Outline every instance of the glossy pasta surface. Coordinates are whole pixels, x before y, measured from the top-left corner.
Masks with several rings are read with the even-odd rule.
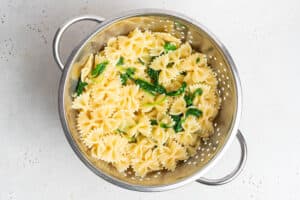
[[[74,96],[72,108],[78,110],[77,121],[77,126],[82,142],[88,147],[90,155],[97,159],[105,161],[116,167],[118,171],[123,172],[132,167],[137,176],[142,177],[151,172],[164,169],[174,171],[179,161],[185,160],[194,155],[202,138],[208,137],[214,132],[213,121],[218,113],[220,103],[217,93],[217,80],[212,70],[207,63],[206,55],[195,51],[188,43],[183,43],[178,39],[167,33],[143,31],[136,29],[127,36],[120,36],[109,39],[105,48],[97,54],[86,56],[82,62],[81,75]]]

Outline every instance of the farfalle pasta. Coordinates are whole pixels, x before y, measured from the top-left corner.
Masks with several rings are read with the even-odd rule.
[[[136,29],[125,36],[120,36],[109,39],[105,48],[98,53],[86,56],[83,60],[77,63],[80,67],[81,73],[71,107],[77,111],[77,127],[82,142],[87,148],[89,153],[93,158],[107,162],[114,166],[121,173],[131,168],[137,176],[144,176],[151,172],[159,170],[175,170],[178,162],[185,160],[195,154],[202,138],[208,137],[214,132],[213,121],[217,115],[220,105],[217,89],[217,81],[212,69],[208,66],[206,55],[193,50],[189,43],[182,43],[181,40],[167,33],[144,31]]]

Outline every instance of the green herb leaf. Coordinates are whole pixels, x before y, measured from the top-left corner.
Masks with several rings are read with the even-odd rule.
[[[178,96],[182,94],[182,92],[183,94],[187,86],[186,82],[183,82],[182,85],[178,90],[169,92],[166,93],[167,96]]]
[[[193,93],[193,98],[194,98],[199,95],[202,95],[203,91],[201,88],[197,88]]]
[[[157,85],[158,83],[159,76],[160,70],[155,70],[149,67],[148,67],[146,71],[146,72],[149,76],[154,84]]]
[[[175,124],[173,127],[174,131],[177,133],[183,131],[182,122],[183,124],[184,120],[182,116],[184,115],[181,114],[179,115],[171,115],[172,120],[176,123]]]
[[[122,85],[126,85],[128,78],[129,78],[127,74],[125,72],[124,74],[120,74],[120,78]]]
[[[186,76],[188,74],[186,73],[188,72],[184,71],[180,73],[181,75]]]
[[[145,62],[140,58],[138,58],[138,61],[143,65],[145,65]]]
[[[150,119],[151,125],[158,125],[158,124],[157,120],[152,119],[151,121]]]
[[[126,73],[130,78],[133,74],[134,76],[134,74],[136,70],[135,68],[128,68],[126,69]]]
[[[124,58],[121,56],[118,61],[116,65],[119,66],[124,64]]]
[[[169,51],[173,51],[177,49],[177,47],[173,44],[169,42],[166,42],[164,45],[164,49],[167,54]]]
[[[198,118],[201,116],[202,116],[202,111],[196,108],[191,108],[187,109],[187,110],[185,114],[185,118],[189,117],[188,116],[192,115]]]
[[[160,123],[160,127],[163,128],[172,128],[173,126],[163,123]]]
[[[88,84],[87,82],[83,82],[82,83],[81,78],[79,78],[76,88],[76,92],[77,96],[80,96],[82,93],[84,89]]]
[[[126,132],[119,129],[116,130],[116,131],[121,134],[126,134]]]
[[[133,75],[134,75],[136,69],[134,68],[127,68],[125,72],[126,73],[120,74],[120,77],[122,85],[126,85],[128,79],[133,79],[132,76]]]
[[[197,63],[201,62],[200,61],[200,57],[197,57],[196,62]]]
[[[154,85],[144,80],[140,79],[136,79],[135,82],[136,84],[140,86],[140,88],[147,92],[148,92],[153,95],[160,94],[162,94],[166,92],[165,88],[162,86],[158,85]]]
[[[186,103],[187,107],[191,106],[193,103],[194,98],[197,96],[202,94],[203,92],[201,88],[197,88],[192,94],[190,93],[186,94],[184,97],[184,99]]]
[[[106,66],[108,63],[108,61],[105,61],[101,63],[96,65],[96,66],[92,71],[91,73],[93,78],[97,77],[98,76],[105,70]]]
[[[190,94],[186,94],[184,97],[184,101],[185,99],[186,105],[187,107],[192,105],[193,103],[193,98],[192,94],[188,93]]]
[[[169,62],[171,63],[168,63],[166,67],[169,68],[174,67],[172,66],[176,63],[173,62]]]
[[[128,140],[129,143],[136,143],[137,141],[136,137],[130,137]]]

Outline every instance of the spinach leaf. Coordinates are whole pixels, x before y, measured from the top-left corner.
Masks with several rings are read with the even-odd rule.
[[[106,66],[108,63],[108,61],[104,61],[104,62],[97,64],[95,68],[93,69],[91,73],[93,78],[94,78],[98,76],[105,70]]]
[[[198,118],[201,116],[202,116],[202,111],[196,108],[188,108],[185,114],[185,118],[186,118],[191,115],[192,115]]]
[[[187,86],[186,82],[183,82],[182,85],[178,90],[169,92],[166,93],[167,96],[178,96],[185,92],[185,90]]]
[[[160,127],[163,128],[172,128],[174,126],[171,126],[165,123],[160,123]]]
[[[151,125],[158,125],[158,124],[157,120],[151,119],[153,120],[150,120]]]
[[[116,64],[118,66],[125,64],[124,63],[124,58],[121,56]]]
[[[183,131],[182,122],[183,124],[184,118],[183,120],[183,115],[181,114],[179,115],[171,115],[172,120],[176,123],[175,124],[173,127],[174,131],[177,133],[181,131]]]
[[[177,49],[177,47],[173,44],[169,42],[166,42],[164,45],[164,49],[167,54],[169,51],[173,51]]]
[[[200,57],[197,57],[196,62],[197,63],[201,62],[200,61]]]
[[[154,84],[157,85],[158,85],[158,82],[160,70],[155,70],[149,67],[148,67],[146,71],[146,72],[149,76]]]
[[[197,96],[202,94],[203,92],[201,88],[197,88],[193,93],[189,93],[184,96],[184,100],[185,100],[187,107],[191,106],[193,103],[194,98]]]
[[[154,85],[144,80],[140,79],[136,79],[135,82],[136,84],[140,86],[140,88],[153,95],[160,94],[162,94],[166,92],[166,91],[164,87],[159,85]]]
[[[132,76],[133,75],[134,75],[136,69],[134,68],[127,68],[125,72],[126,73],[120,74],[120,77],[122,85],[126,85],[128,79],[133,79]]]
[[[77,96],[80,96],[82,93],[84,89],[88,84],[87,82],[82,82],[80,76],[76,87],[76,92]]]

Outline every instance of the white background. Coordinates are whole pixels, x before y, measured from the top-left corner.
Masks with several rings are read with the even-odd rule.
[[[0,13],[0,165],[0,200],[29,199],[62,199],[66,200],[111,199],[162,199],[166,200],[185,199],[288,199],[300,199],[300,134],[299,130],[300,74],[300,0],[277,1],[273,0],[253,0],[249,1],[233,0],[222,1],[154,0],[150,1],[132,0],[109,1],[101,0],[64,0],[58,1],[22,0],[1,0]],[[235,60],[240,74],[244,93],[243,114],[240,127],[246,138],[249,149],[249,158],[245,169],[235,181],[227,185],[214,187],[193,183],[172,191],[161,193],[140,193],[124,190],[110,184],[96,176],[81,163],[69,146],[62,131],[57,111],[57,90],[61,72],[52,58],[52,38],[57,28],[69,18],[82,14],[94,14],[106,17],[131,9],[150,7],[174,10],[185,14],[201,22],[214,32],[227,47]],[[65,58],[73,47],[97,25],[93,23],[81,23],[70,30],[64,39],[62,46]],[[221,176],[234,167],[238,159],[239,153],[238,142],[234,142],[226,155],[207,176],[214,177]]]

